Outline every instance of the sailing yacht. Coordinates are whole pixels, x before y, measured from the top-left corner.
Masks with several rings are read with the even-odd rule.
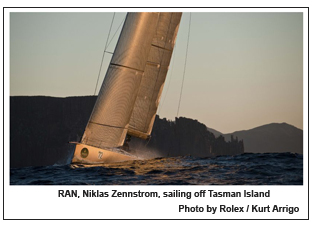
[[[76,143],[75,151],[72,161],[74,163],[84,163],[93,164],[119,162],[129,160],[140,159],[140,156],[133,155],[127,146],[128,138],[132,136],[142,139],[150,139],[153,126],[162,91],[168,70],[180,23],[182,13],[172,12],[141,12],[137,13],[128,13],[104,80],[100,90],[94,107],[80,142]]]

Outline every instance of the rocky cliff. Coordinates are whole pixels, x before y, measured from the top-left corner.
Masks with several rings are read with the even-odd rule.
[[[96,99],[94,96],[61,98],[37,96],[17,96],[15,97],[10,97],[10,167],[40,166],[58,164],[65,164],[72,156],[74,145],[67,143],[70,141],[78,141],[82,135],[90,115]],[[208,131],[205,125],[195,120],[184,118],[177,118],[174,122],[156,117],[152,137],[150,141],[142,141],[138,139],[132,139],[130,146],[135,152],[143,152],[149,157],[172,156],[191,155],[193,156],[206,157],[218,155],[231,155],[240,154],[244,152],[243,142],[236,139],[226,142],[223,136],[216,138],[212,133]]]

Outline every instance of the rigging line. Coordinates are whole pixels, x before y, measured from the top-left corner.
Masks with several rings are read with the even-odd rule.
[[[126,18],[126,15],[123,20],[121,22],[119,26],[110,40],[107,46],[108,49],[108,47],[112,41],[115,36],[117,32],[120,28],[121,26],[124,22]]]
[[[179,102],[177,112],[177,116],[175,117],[178,117],[179,113],[180,105],[182,96],[182,92],[183,88],[185,75],[186,67],[187,57],[188,53],[189,39],[190,35],[191,21],[191,14],[190,12],[189,23],[188,37],[187,42],[186,55],[185,59],[184,70],[183,75],[181,88]]]
[[[114,12],[112,20],[109,31],[105,46],[103,53],[101,62],[99,71],[97,80],[94,92],[94,96],[95,96],[99,80],[99,79],[101,72],[102,67],[105,55],[106,49],[108,45],[107,45],[109,38],[110,34],[114,19],[115,15],[115,12]]]

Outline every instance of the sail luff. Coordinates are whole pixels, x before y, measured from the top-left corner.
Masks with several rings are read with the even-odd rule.
[[[112,58],[92,113],[82,138],[81,143],[102,148],[122,146],[128,129],[130,119],[139,88],[152,43],[155,33],[159,17],[159,13],[128,13],[127,17]]]
[[[175,42],[182,13],[160,13],[159,20],[156,33],[155,33],[145,69],[138,94],[130,121],[128,132],[128,134],[144,139],[146,139],[150,136],[154,122],[160,98],[169,66]]]

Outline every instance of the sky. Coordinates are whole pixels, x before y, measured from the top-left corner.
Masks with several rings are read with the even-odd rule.
[[[186,67],[180,108],[178,116],[196,119],[209,127],[224,133],[250,129],[264,124],[285,122],[303,129],[303,14],[299,12],[200,12],[185,12],[182,17],[176,44],[158,112],[161,118],[174,120],[177,113],[185,61],[188,33],[189,37]],[[83,12],[79,13],[33,12],[29,13],[13,12],[10,15],[10,96],[29,96],[38,95],[60,97],[93,95],[100,67],[102,56],[113,14],[112,12],[100,13]],[[126,13],[115,13],[108,51],[113,52]],[[103,80],[112,54],[105,54],[100,84]],[[191,23],[189,32],[190,15]]]

